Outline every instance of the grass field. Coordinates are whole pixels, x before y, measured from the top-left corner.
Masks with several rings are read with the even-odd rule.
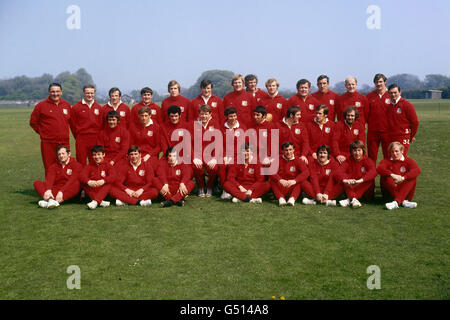
[[[450,132],[450,101],[414,101],[421,121],[416,143],[412,145],[410,155],[422,167],[415,198],[419,205],[415,210],[401,209],[391,212],[384,209],[378,187],[376,200],[358,210],[299,205],[280,209],[275,201],[266,201],[261,205],[225,202],[217,198],[205,199],[190,195],[184,208],[136,207],[113,207],[89,211],[84,204],[68,203],[54,210],[37,208],[38,197],[33,188],[33,180],[44,178],[40,153],[39,138],[28,125],[31,108],[0,108],[0,236],[0,299],[270,299],[284,297],[288,300],[303,299],[450,299],[449,262],[449,246]],[[75,264],[81,269],[81,290],[68,290],[66,268]],[[369,290],[365,284],[370,275],[365,272],[369,265],[378,265],[381,271],[381,290]]]

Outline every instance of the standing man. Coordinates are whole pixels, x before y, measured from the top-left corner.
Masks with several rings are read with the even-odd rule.
[[[191,106],[191,101],[187,98],[181,95],[181,87],[179,83],[175,80],[171,80],[168,84],[168,91],[170,95],[169,97],[163,100],[161,105],[162,117],[163,122],[166,122],[168,119],[168,115],[167,110],[170,106],[174,105],[179,107],[181,111],[181,119],[184,123],[188,121],[188,114],[190,110]]]
[[[132,107],[131,111],[132,125],[139,127],[141,123],[139,115],[139,111],[142,107],[146,107],[150,109],[150,114],[152,121],[160,125],[162,124],[162,113],[161,109],[157,104],[152,101],[153,93],[153,89],[147,87],[142,88],[140,93],[141,95],[141,101]]]
[[[328,117],[329,111],[327,105],[321,104],[316,109],[316,116],[312,122],[308,123],[307,127],[309,144],[309,151],[312,157],[317,160],[317,153],[316,151],[318,147],[323,145],[327,146],[331,148],[332,142],[332,136],[334,132],[335,123],[329,120]],[[329,158],[332,156],[328,153]]]
[[[108,111],[116,111],[120,116],[120,126],[129,131],[131,120],[131,114],[129,106],[123,103],[121,99],[121,93],[120,88],[114,87],[109,90],[109,94],[110,100],[108,103],[103,106],[103,113],[102,117],[103,121],[103,128],[107,126],[107,124],[105,121]]]
[[[69,130],[70,110],[71,108],[70,103],[61,98],[62,94],[62,88],[60,84],[56,83],[51,83],[48,90],[49,94],[48,98],[38,103],[35,107],[31,115],[29,123],[33,130],[40,135],[41,141],[41,154],[46,174],[52,162],[53,164],[57,158],[56,149],[59,145],[64,145],[70,147]]]
[[[191,123],[198,120],[199,110],[202,105],[206,105],[210,106],[212,118],[220,124],[223,124],[225,120],[224,117],[224,112],[223,103],[221,99],[212,93],[213,84],[209,79],[205,79],[200,82],[201,93],[197,97],[192,100],[191,105],[191,109],[189,112],[189,119]]]
[[[388,130],[387,111],[390,106],[390,97],[386,86],[387,78],[381,73],[375,75],[374,79],[375,89],[366,96],[368,103],[368,126],[367,141],[368,155],[376,164],[378,153],[378,149],[381,143],[384,158],[388,158],[388,151],[389,141]]]
[[[268,95],[260,101],[260,105],[265,106],[267,113],[266,117],[267,121],[276,123],[281,122],[284,116],[283,112],[288,106],[288,100],[278,93],[279,83],[275,78],[271,78],[266,81],[265,85],[268,91]]]
[[[387,114],[389,129],[388,129],[390,141],[389,143],[397,141],[401,143],[404,147],[404,151],[403,153],[406,157],[411,142],[415,141],[415,136],[418,130],[419,122],[414,106],[405,99],[401,97],[401,89],[396,83],[389,86],[388,90],[391,100],[391,104],[388,110]]]
[[[336,114],[339,121],[343,119],[342,116],[347,107],[351,106],[355,106],[357,108],[359,115],[358,122],[362,123],[364,127],[367,121],[368,115],[368,103],[366,97],[357,91],[357,81],[356,77],[350,76],[345,79],[345,86],[347,91],[339,97],[338,102],[338,106],[336,109]]]
[[[283,114],[286,114],[287,108],[294,105],[299,107],[301,111],[301,117],[300,121],[304,123],[308,123],[308,122],[312,121],[315,116],[315,108],[320,104],[313,96],[309,94],[311,83],[306,79],[302,79],[297,82],[296,86],[298,93],[289,98],[287,106],[283,111]]]
[[[318,91],[312,94],[312,95],[319,103],[328,107],[328,118],[331,122],[335,122],[335,107],[339,97],[337,93],[329,89],[329,77],[326,75],[320,75],[317,80]],[[316,149],[313,149],[315,153]]]
[[[244,77],[239,74],[235,74],[232,79],[232,84],[234,91],[230,92],[225,95],[223,103],[225,108],[232,106],[237,110],[238,119],[240,123],[244,124],[247,128],[251,127],[253,123],[252,119],[253,117],[253,110],[256,105],[255,102],[256,102],[252,94],[245,91],[244,88]]]
[[[83,92],[84,98],[73,106],[70,113],[70,127],[73,135],[76,140],[76,160],[84,166],[87,164],[87,159],[92,162],[91,154],[90,150],[96,143],[97,136],[102,127],[102,123],[103,121],[101,112],[103,107],[95,101],[95,87],[92,85],[84,85]]]
[[[246,91],[250,93],[254,98],[256,102],[256,104],[260,104],[268,95],[266,92],[258,88],[257,87],[258,80],[256,76],[257,75],[249,74],[244,78],[246,89]]]

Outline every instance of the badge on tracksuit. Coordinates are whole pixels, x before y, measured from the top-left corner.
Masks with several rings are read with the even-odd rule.
[[[72,169],[67,169],[66,173],[68,174],[66,175],[71,175],[72,173]]]
[[[359,129],[354,129],[354,135],[358,135],[359,133]]]
[[[139,176],[144,176],[145,174],[145,170],[140,170],[139,172]]]
[[[179,169],[177,169],[175,173],[177,176],[181,175],[181,170]]]

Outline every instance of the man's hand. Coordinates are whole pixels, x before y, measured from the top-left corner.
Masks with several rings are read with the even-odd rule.
[[[303,156],[301,156],[300,159],[303,160],[307,165],[308,163],[308,161],[307,157]]]
[[[166,194],[170,194],[170,192],[168,184],[167,184],[163,185],[163,186],[160,191],[160,192],[164,197]]]
[[[47,201],[51,198],[55,198],[54,197],[51,190],[50,189],[48,190],[44,193],[43,198],[46,202]]]
[[[56,196],[55,199],[57,202],[61,203],[63,200],[63,195],[62,191],[59,191]]]
[[[188,192],[187,188],[184,183],[180,183],[179,190],[180,194],[184,196],[185,196],[189,193]]]
[[[201,169],[203,164],[201,160],[197,158],[194,158],[193,161],[194,165],[199,169]]]
[[[217,160],[213,158],[213,159],[210,160],[207,164],[208,167],[212,170],[214,169],[217,163]]]
[[[341,164],[346,161],[346,157],[342,155],[338,155],[336,158],[340,164]]]

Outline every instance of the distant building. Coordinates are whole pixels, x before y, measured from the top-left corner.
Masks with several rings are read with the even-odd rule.
[[[442,99],[442,92],[444,91],[438,90],[427,90],[425,93],[425,99]]]

